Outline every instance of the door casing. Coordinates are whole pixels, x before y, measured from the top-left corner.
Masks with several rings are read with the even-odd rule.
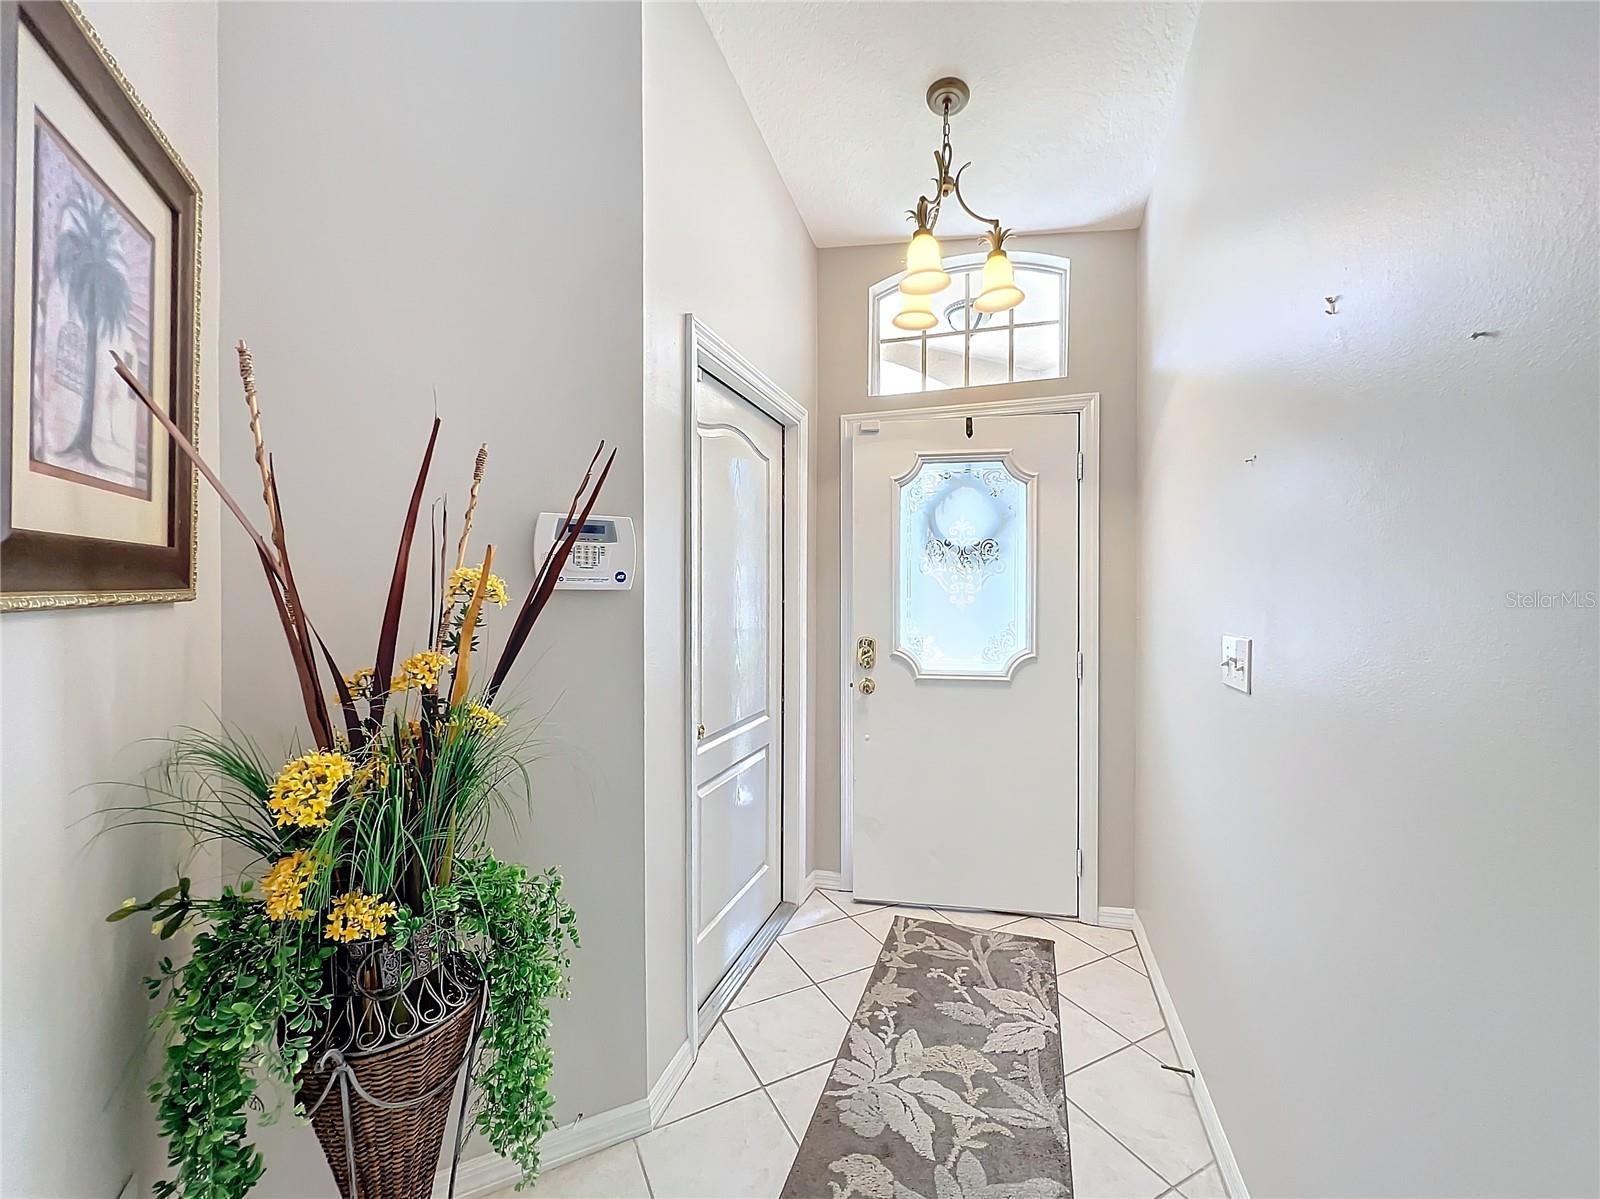
[[[685,888],[686,1030],[690,1045],[697,1047],[702,1037],[695,963],[693,895],[698,878],[698,813],[694,798],[693,774],[699,670],[695,637],[701,559],[696,531],[699,525],[699,478],[695,451],[696,383],[702,370],[783,427],[784,458],[783,533],[782,735],[782,902],[803,903],[809,848],[806,756],[807,720],[806,624],[809,577],[809,480],[811,468],[808,412],[692,313],[684,317],[685,372],[684,376],[685,556],[683,623],[685,840]]]
[[[847,889],[853,877],[853,781],[852,706],[847,689],[854,665],[853,560],[853,447],[864,422],[882,423],[933,418],[1075,413],[1081,418],[1083,468],[1079,486],[1079,649],[1083,656],[1078,737],[1078,837],[1083,866],[1078,878],[1078,919],[1086,923],[1100,924],[1098,869],[1099,597],[1099,392],[1075,395],[907,408],[845,414],[840,419],[840,661],[837,681],[840,697],[841,872]],[[1076,463],[1062,463],[1062,469],[1076,469]]]

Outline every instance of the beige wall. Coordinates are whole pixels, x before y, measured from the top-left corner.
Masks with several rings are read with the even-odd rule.
[[[436,404],[444,422],[429,496],[446,494],[458,522],[478,442],[491,446],[474,541],[496,544],[496,569],[519,597],[531,582],[535,514],[563,508],[600,437],[621,450],[598,511],[640,518],[643,486],[640,6],[555,4],[226,5],[221,16],[222,150],[229,205],[235,210],[221,343],[245,337],[255,351],[267,434],[277,462],[291,547],[306,603],[347,670],[370,663],[403,510]],[[646,1090],[644,990],[643,617],[648,573],[626,594],[557,593],[504,693],[542,726],[533,815],[497,843],[533,866],[562,866],[582,934],[570,1002],[555,1005],[556,1114],[563,1122],[640,1099]],[[280,751],[298,703],[256,562],[241,538],[227,538],[224,712]],[[262,1195],[322,1195],[333,1185],[303,1129],[272,1128]],[[255,511],[246,417],[231,377],[223,410],[225,472]],[[413,611],[403,630],[416,634],[428,577],[425,533],[413,561]],[[500,615],[486,642],[496,647],[510,620]]]
[[[685,807],[682,602],[684,593],[684,313],[694,313],[797,401],[816,411],[816,258],[814,248],[696,4],[652,3],[644,8],[645,284],[645,534],[646,812],[649,1061],[654,1079],[686,1039]]]
[[[170,884],[184,849],[171,837],[120,834],[91,843],[95,822],[77,823],[115,796],[103,781],[136,779],[161,753],[151,742],[189,723],[203,724],[219,703],[220,602],[217,503],[201,490],[198,599],[191,603],[0,616],[0,910],[5,914],[0,962],[0,1005],[5,1033],[0,1146],[0,1193],[12,1196],[112,1199],[136,1169],[147,1183],[163,1159],[144,1087],[156,1064],[144,1055],[151,1007],[141,982],[163,949],[137,922],[107,927],[101,918],[129,894],[147,896]],[[190,169],[203,191],[201,428],[203,447],[216,445],[219,235],[224,223],[217,192],[217,10],[213,4],[88,4],[86,14]]]
[[[1276,1196],[1591,1195],[1597,1193],[1597,719],[1597,625],[1594,607],[1514,607],[1507,594],[1599,590],[1596,143],[1600,26],[1595,5],[1216,5],[1201,12],[1177,120],[1146,217],[1141,286],[1137,904],[1252,1194]],[[1217,678],[1221,634],[1254,637],[1254,695],[1225,690]]]
[[[873,285],[903,268],[903,244],[821,250],[818,256],[818,420],[815,522],[813,735],[816,746],[811,868],[838,870],[840,841],[839,704],[844,684],[839,623],[839,415],[846,413],[929,405],[1096,392],[1101,396],[1101,483],[1100,898],[1102,905],[1130,906],[1133,899],[1132,849],[1135,464],[1134,422],[1136,234],[1127,231],[1018,237],[1007,243],[1015,249],[1060,254],[1071,259],[1067,379],[872,398],[867,395],[867,293]],[[967,252],[966,240],[950,237],[944,243],[948,253]],[[1070,854],[1063,854],[1063,869],[1071,869]]]

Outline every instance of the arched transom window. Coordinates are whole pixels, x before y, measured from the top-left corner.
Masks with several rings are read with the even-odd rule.
[[[982,254],[945,259],[950,282],[945,291],[929,298],[939,323],[924,332],[905,332],[892,324],[901,304],[898,273],[872,287],[870,299],[869,395],[887,395],[1065,377],[1067,369],[1068,258],[1012,251],[1017,283],[1027,298],[1015,308],[999,314],[978,313],[970,306],[981,290]]]

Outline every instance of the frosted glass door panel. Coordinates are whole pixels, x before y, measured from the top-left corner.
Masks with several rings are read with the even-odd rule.
[[[895,652],[907,658],[919,678],[939,677],[1006,679],[1033,651],[1034,511],[1032,479],[1007,459],[920,455],[910,475],[896,480],[897,562],[895,609]]]
[[[702,687],[702,721],[712,735],[764,710],[768,686],[768,521],[776,466],[742,429],[716,428],[702,432],[701,450],[702,556],[710,561],[704,575],[700,619]],[[705,687],[708,678],[722,685]]]

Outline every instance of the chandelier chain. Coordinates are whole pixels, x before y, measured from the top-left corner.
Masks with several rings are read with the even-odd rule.
[[[961,174],[972,164],[968,161],[952,175],[953,149],[951,142],[951,99],[947,96],[941,101],[942,117],[942,145],[935,158],[938,175],[934,178],[935,188],[932,197],[921,197],[915,210],[908,213],[920,228],[925,228],[931,232],[936,227],[944,197],[953,194],[961,208],[973,219],[991,227],[985,236],[997,250],[1006,231],[1001,228],[998,219],[981,215],[967,203],[960,187]]]
[[[963,110],[971,94],[963,80],[948,76],[934,81],[927,91],[927,107],[941,119],[941,143],[935,154],[934,192],[930,195],[919,195],[914,208],[906,213],[917,225],[906,251],[906,271],[897,288],[907,297],[892,323],[898,328],[925,333],[940,321],[931,307],[933,298],[949,286],[952,276],[944,269],[943,252],[934,233],[946,198],[952,196],[968,217],[988,227],[982,238],[990,247],[982,268],[982,289],[974,299],[968,286],[966,299],[945,307],[946,321],[955,310],[966,310],[963,326],[967,332],[994,314],[1016,308],[1026,297],[1016,285],[1012,264],[1002,245],[1011,232],[1001,227],[998,219],[980,214],[967,203],[960,184],[970,161],[955,169],[951,132],[951,116]]]

